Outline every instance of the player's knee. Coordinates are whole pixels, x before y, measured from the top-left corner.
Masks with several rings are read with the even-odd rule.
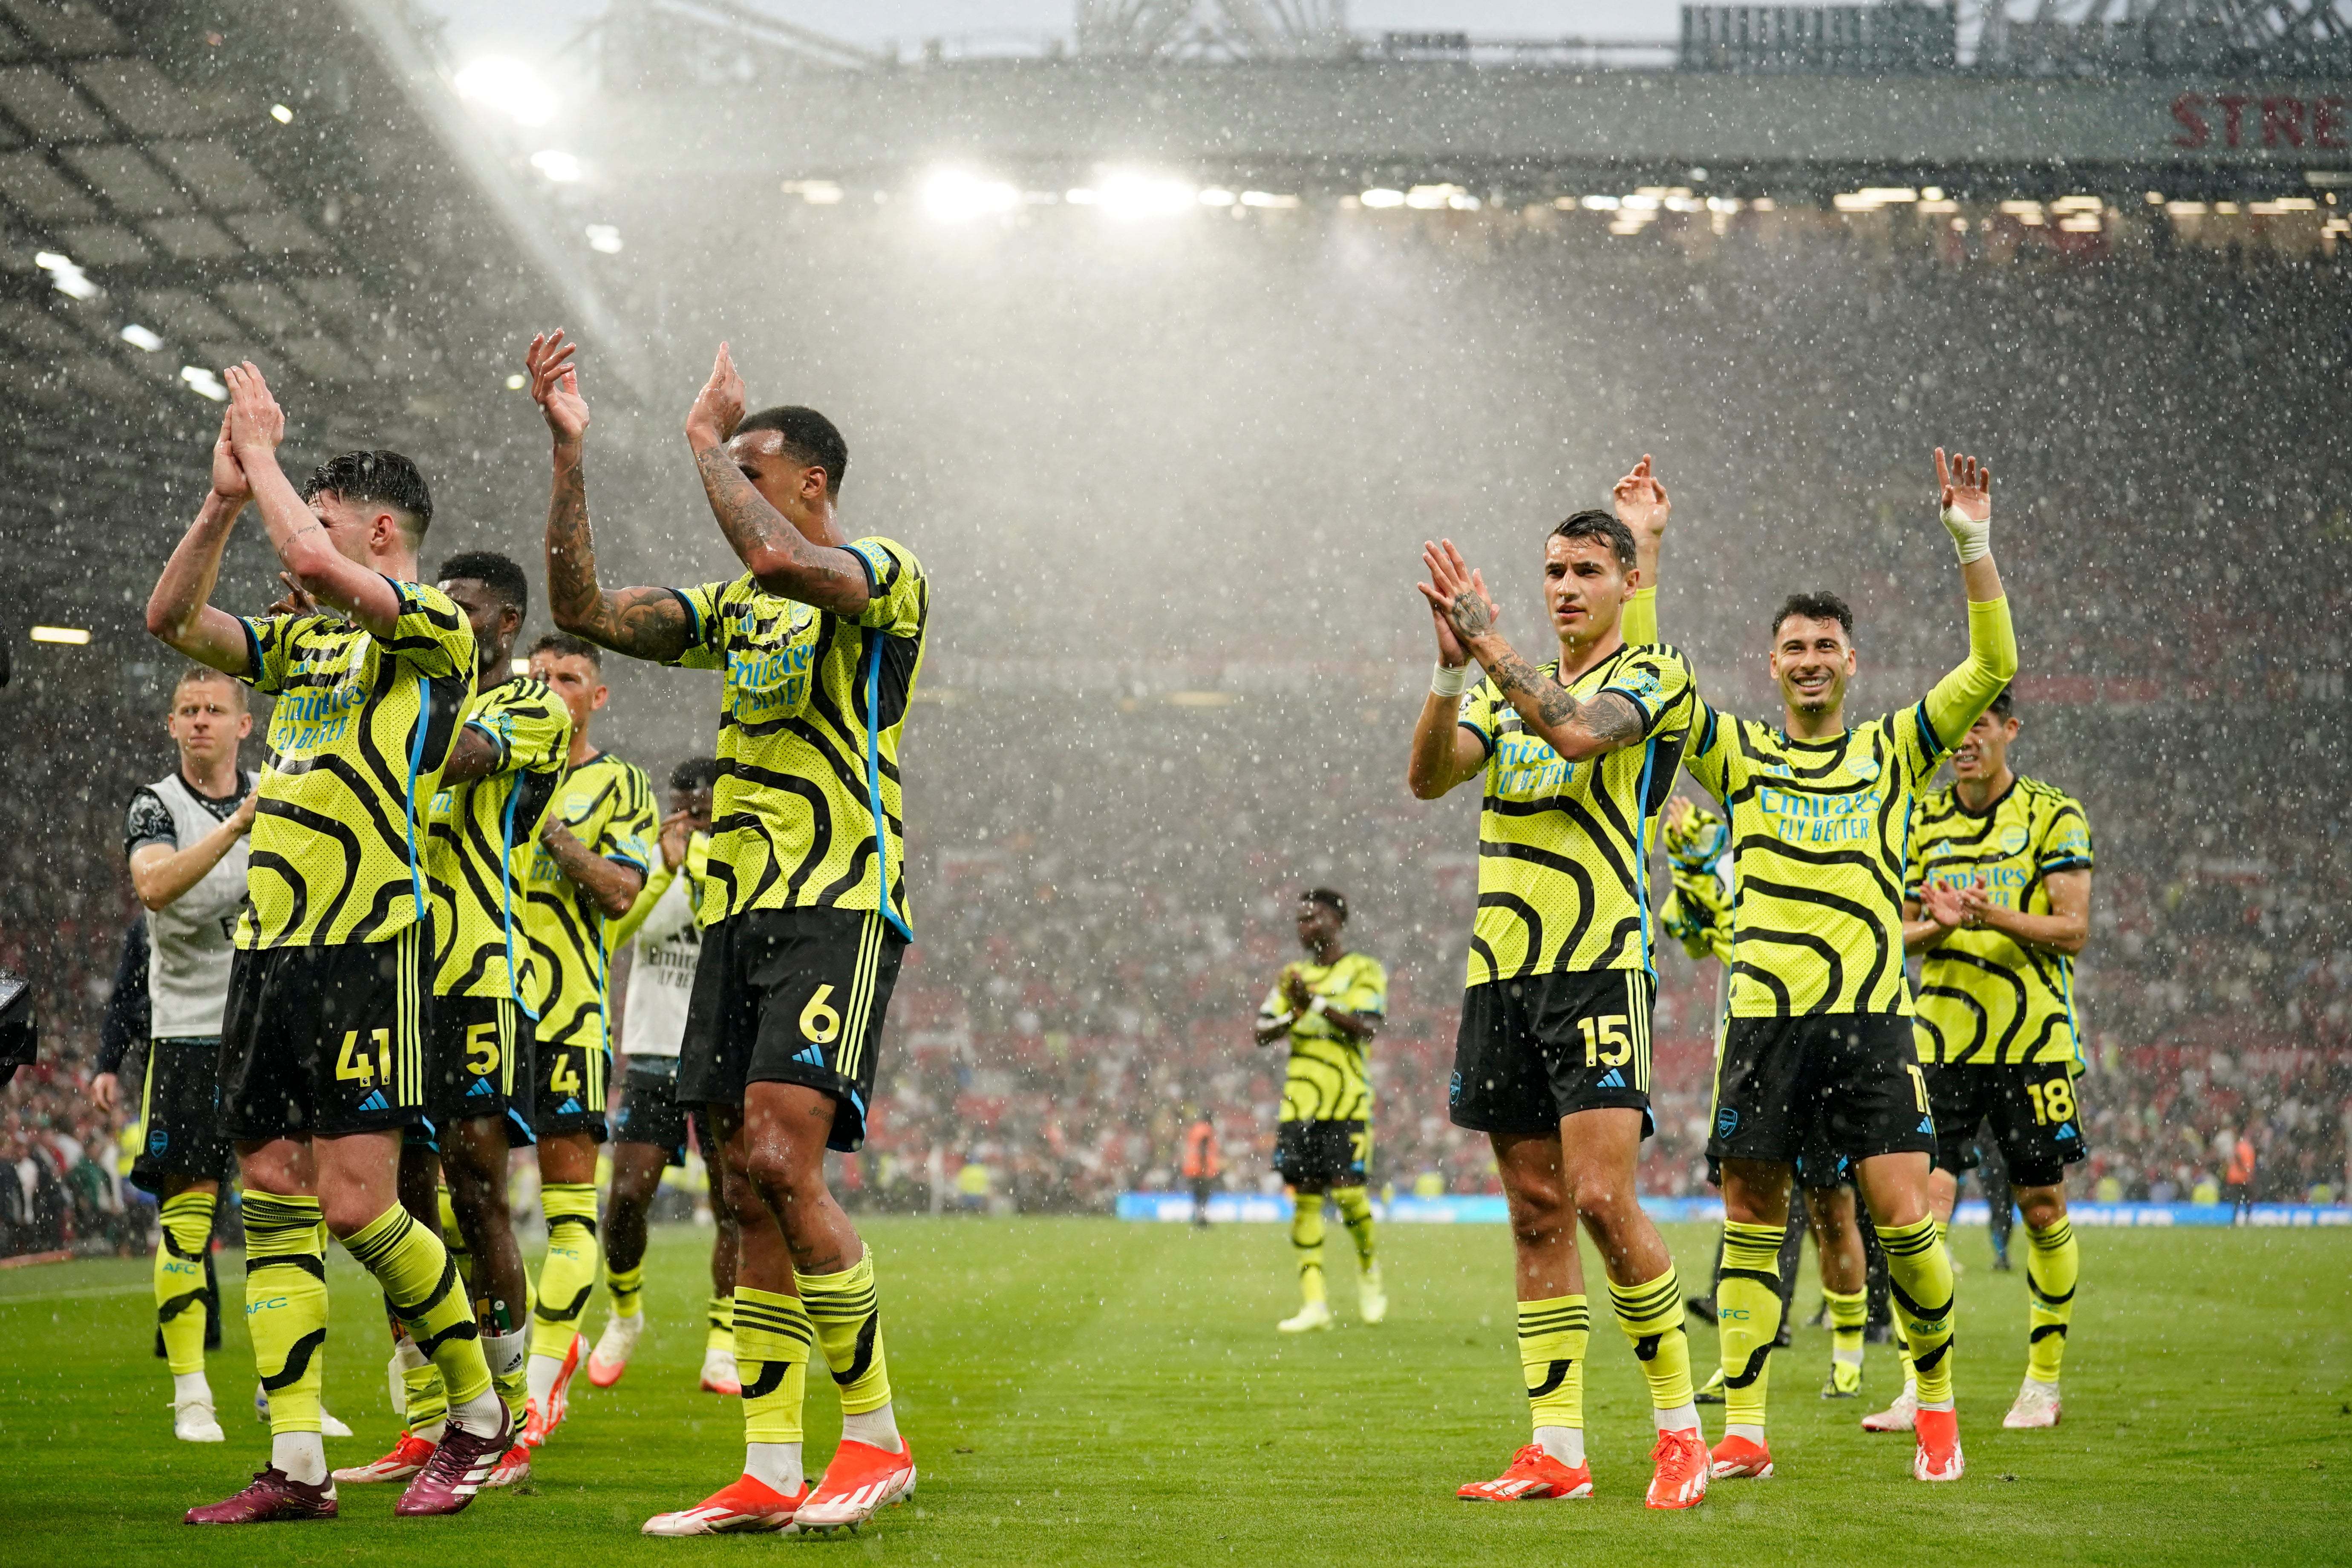
[[[349,1191],[330,1191],[320,1194],[321,1215],[331,1233],[339,1239],[348,1239],[376,1221],[392,1206],[384,1204],[380,1194],[364,1189]]]
[[[2018,1187],[2014,1191],[2020,1214],[2028,1227],[2034,1230],[2045,1230],[2065,1216],[2067,1211],[2063,1189],[2060,1186]]]

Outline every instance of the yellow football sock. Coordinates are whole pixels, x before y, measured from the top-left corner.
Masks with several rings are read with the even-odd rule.
[[[738,1287],[733,1310],[735,1348],[742,1392],[747,1442],[754,1445],[802,1442],[805,1374],[814,1331],[802,1302],[791,1295]]]
[[[595,1285],[598,1265],[596,1193],[593,1184],[547,1184],[542,1188],[541,1201],[548,1228],[548,1249],[537,1284],[530,1354],[561,1360],[568,1354],[581,1315]]]
[[[1861,1289],[1846,1295],[1823,1289],[1823,1292],[1832,1339],[1833,1361],[1858,1366],[1864,1361],[1864,1339],[1868,1315],[1867,1291]]]
[[[1953,1398],[1951,1356],[1953,1331],[1954,1280],[1949,1257],[1937,1238],[1937,1222],[1926,1216],[1907,1226],[1878,1226],[1878,1235],[1887,1259],[1891,1296],[1909,1347],[1918,1398],[1922,1405],[1937,1405]]]
[[[247,1239],[247,1321],[261,1381],[268,1394],[272,1434],[320,1431],[328,1304],[319,1201],[314,1197],[280,1195],[247,1190],[242,1206]]]
[[[1295,1194],[1291,1235],[1303,1299],[1308,1305],[1326,1301],[1323,1249],[1325,1228],[1322,1194]]]
[[[850,1270],[826,1275],[794,1274],[802,1306],[839,1388],[843,1415],[851,1416],[876,1410],[891,1402],[891,1393],[878,1318],[871,1249]],[[741,1292],[739,1289],[737,1318],[738,1360],[741,1361]]]
[[[2040,1383],[2057,1384],[2079,1276],[2079,1248],[2069,1220],[2063,1215],[2044,1231],[2027,1226],[2031,1249],[2027,1270],[2030,1301],[2029,1376]]]
[[[734,1296],[714,1296],[709,1299],[707,1314],[708,1329],[706,1342],[707,1351],[725,1351],[732,1354],[735,1347],[733,1326]]]
[[[1683,1321],[1685,1309],[1676,1268],[1670,1262],[1665,1273],[1652,1280],[1631,1287],[1610,1283],[1611,1301],[1620,1328],[1630,1341],[1649,1384],[1654,1409],[1675,1411],[1694,1402],[1687,1337]]]
[[[1518,1301],[1517,1308],[1517,1340],[1533,1426],[1582,1427],[1582,1368],[1589,1340],[1589,1312],[1586,1296],[1576,1294],[1533,1301]]]
[[[416,1349],[415,1342],[403,1334],[394,1352],[399,1361],[404,1394],[404,1423],[407,1432],[436,1442],[446,1426],[448,1413],[446,1391],[438,1368]]]
[[[417,1347],[439,1369],[451,1405],[463,1406],[488,1392],[492,1383],[470,1302],[460,1284],[454,1261],[436,1236],[395,1205],[344,1241],[345,1248],[373,1275]]]
[[[1766,1415],[1769,1358],[1781,1321],[1779,1258],[1785,1236],[1785,1226],[1727,1222],[1724,1227],[1724,1251],[1717,1288],[1721,1359],[1726,1382],[1727,1424],[1763,1427]]]
[[[607,1268],[605,1278],[613,1311],[616,1318],[634,1318],[639,1316],[642,1309],[641,1296],[644,1281],[645,1267],[642,1261],[636,1267],[626,1269]]]
[[[153,1262],[152,1281],[159,1327],[170,1372],[175,1375],[197,1374],[205,1370],[205,1265],[217,1200],[214,1193],[189,1190],[163,1199],[160,1210],[161,1234]]]
[[[1365,1189],[1360,1186],[1333,1189],[1330,1194],[1353,1240],[1359,1259],[1360,1271],[1370,1272],[1375,1265],[1374,1214]]]

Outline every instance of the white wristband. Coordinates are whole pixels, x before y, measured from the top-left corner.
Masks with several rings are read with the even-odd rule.
[[[1468,666],[1450,667],[1440,661],[1434,666],[1430,690],[1434,696],[1459,697],[1466,688]]]
[[[1328,1005],[1328,998],[1322,995],[1317,995],[1312,1000],[1307,1010],[1314,1015],[1320,1016],[1327,1012]]]
[[[1941,513],[1941,521],[1953,538],[1960,563],[1966,564],[1983,557],[1990,552],[1990,519],[1981,521],[1971,520],[1956,508],[1945,508]]]

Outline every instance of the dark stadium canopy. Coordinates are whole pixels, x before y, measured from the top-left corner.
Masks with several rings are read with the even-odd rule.
[[[516,331],[530,321],[593,314],[593,297],[530,243],[530,217],[474,163],[415,80],[414,39],[370,26],[371,5],[0,0],[0,372],[9,390],[0,473],[13,588],[7,616],[133,634],[152,574],[199,499],[204,447],[219,414],[218,369],[247,357],[261,364],[291,412],[289,467],[340,447],[404,445],[474,419],[502,390]]]

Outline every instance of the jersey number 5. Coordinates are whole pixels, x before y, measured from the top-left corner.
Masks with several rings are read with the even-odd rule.
[[[487,1077],[498,1071],[499,1065],[499,1025],[495,1022],[484,1022],[469,1026],[465,1036],[467,1070],[477,1077]]]

